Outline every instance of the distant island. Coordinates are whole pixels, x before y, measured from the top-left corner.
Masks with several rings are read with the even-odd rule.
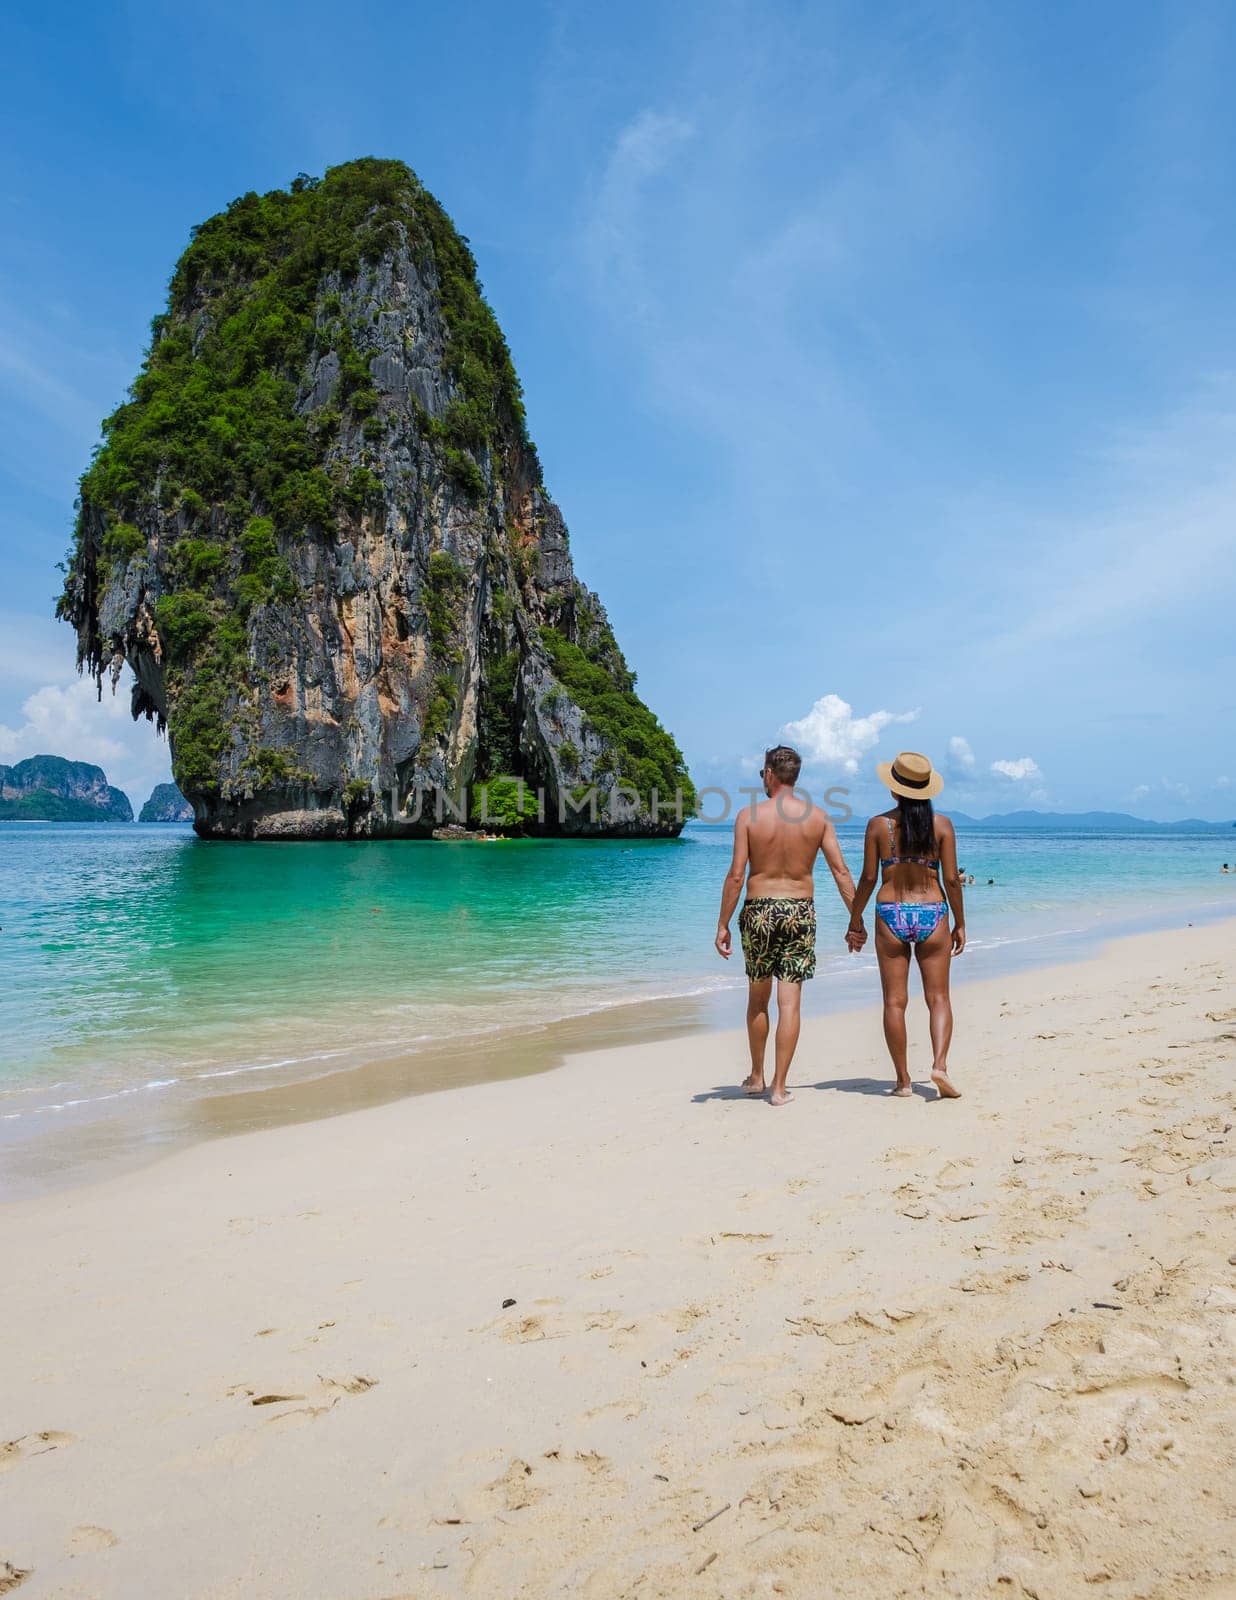
[[[129,797],[109,783],[101,767],[52,755],[36,755],[11,766],[0,765],[0,820],[19,821],[134,821]]]
[[[1071,828],[1081,831],[1145,831],[1206,832],[1236,826],[1236,822],[1224,821],[1213,822],[1195,818],[1166,822],[1161,822],[1116,812],[1096,811],[1077,813],[1061,813],[1024,810],[975,818],[963,813],[949,810],[948,814],[956,824],[986,828],[992,830],[1002,829],[1019,830]]]
[[[141,810],[138,820],[142,823],[171,823],[192,822],[194,817],[193,807],[184,797],[175,783],[167,782],[157,785]]]

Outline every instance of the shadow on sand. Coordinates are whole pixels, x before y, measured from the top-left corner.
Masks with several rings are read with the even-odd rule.
[[[807,1090],[832,1091],[890,1098],[891,1081],[859,1077],[826,1080],[811,1084],[790,1085],[796,1093]],[[739,1085],[727,1084],[692,1095],[692,1103],[700,1104],[716,1101],[749,1101],[755,1104],[766,1104],[766,1096],[749,1095]],[[912,1085],[914,1096],[933,1104],[940,1098],[933,1087],[916,1083]]]
[[[891,1083],[887,1080],[852,1077],[827,1080],[803,1087],[818,1090],[878,1096],[890,1098]],[[933,1102],[939,1097],[934,1088],[915,1082],[912,1086],[914,1096]]]

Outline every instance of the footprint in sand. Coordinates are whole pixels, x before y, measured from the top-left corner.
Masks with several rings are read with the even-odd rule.
[[[345,1379],[325,1378],[319,1380],[329,1389],[335,1389],[350,1395],[361,1394],[376,1386],[380,1380],[363,1375],[354,1375]]]
[[[100,1551],[112,1548],[119,1543],[118,1536],[107,1528],[96,1525],[80,1525],[73,1530],[68,1542],[71,1553],[80,1553]]]
[[[1074,1365],[1073,1393],[1082,1397],[1109,1396],[1115,1393],[1132,1397],[1160,1392],[1188,1392],[1191,1386],[1181,1373],[1179,1359],[1147,1336],[1131,1333],[1122,1339],[1104,1338],[1100,1354],[1081,1359]]]
[[[954,1289],[966,1294],[998,1294],[1008,1292],[1015,1284],[1027,1281],[1030,1277],[1030,1273],[1024,1269],[1007,1268],[993,1272],[979,1272],[971,1274],[951,1286]]]
[[[0,1560],[0,1595],[9,1593],[14,1590],[28,1578],[32,1575],[33,1569],[21,1568],[6,1560]]]
[[[910,1365],[893,1372],[890,1376],[853,1394],[837,1393],[825,1406],[826,1413],[835,1421],[849,1427],[862,1426],[878,1417],[889,1417],[919,1398],[929,1383],[938,1378],[952,1378],[952,1369],[946,1361],[928,1361]]]
[[[618,1419],[624,1421],[633,1421],[647,1409],[643,1401],[618,1400],[602,1404],[581,1414],[581,1420],[585,1422],[593,1422],[603,1417]]]
[[[513,1458],[501,1476],[485,1486],[486,1492],[497,1501],[501,1509],[512,1512],[527,1508],[543,1497],[547,1491],[532,1484],[534,1469],[530,1464],[519,1458]]]
[[[564,1339],[579,1333],[598,1331],[612,1332],[619,1320],[618,1312],[607,1309],[599,1309],[590,1312],[549,1316],[539,1313],[527,1315],[513,1322],[500,1319],[487,1325],[482,1331],[496,1330],[505,1342],[525,1344]]]
[[[315,1398],[326,1403],[315,1405],[299,1406],[293,1411],[280,1411],[270,1417],[270,1421],[278,1421],[291,1416],[318,1416],[331,1409],[343,1395],[359,1395],[376,1386],[380,1380],[361,1374],[356,1374],[343,1378],[338,1378],[319,1375],[316,1395],[289,1387],[285,1390],[255,1391],[252,1387],[241,1384],[232,1386],[227,1392],[227,1397],[247,1400],[250,1406],[256,1408],[278,1407],[297,1404]]]
[[[75,1442],[75,1436],[71,1433],[53,1430],[46,1430],[22,1436],[0,1445],[0,1472],[16,1465],[18,1461],[53,1450]]]
[[[813,1335],[826,1338],[835,1345],[844,1346],[858,1343],[875,1335],[890,1336],[917,1319],[919,1312],[904,1308],[888,1307],[872,1311],[860,1310],[839,1321],[828,1323],[809,1315],[785,1318],[793,1336]]]

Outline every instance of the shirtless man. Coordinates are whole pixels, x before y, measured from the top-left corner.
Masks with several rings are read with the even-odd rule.
[[[778,1017],[775,1036],[775,1070],[769,1100],[777,1107],[793,1099],[785,1084],[800,1032],[801,983],[814,975],[816,924],[813,894],[813,874],[816,855],[822,852],[848,911],[856,888],[845,863],[831,819],[807,799],[794,794],[802,759],[791,747],[779,745],[766,752],[762,777],[767,800],[743,809],[735,821],[733,858],[723,886],[715,948],[727,960],[732,954],[730,924],[746,878],[747,898],[738,921],[749,985],[747,1023],[752,1069],[742,1086],[749,1096],[765,1094],[764,1062],[769,1031],[769,1005],[774,978],[777,983]]]

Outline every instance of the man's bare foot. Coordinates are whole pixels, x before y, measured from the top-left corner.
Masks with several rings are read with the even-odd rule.
[[[937,1089],[940,1098],[950,1099],[961,1098],[961,1093],[951,1082],[945,1070],[932,1071],[932,1079]]]
[[[913,1088],[911,1083],[896,1085],[889,1093],[890,1097],[903,1098],[913,1097]]]
[[[748,1096],[759,1097],[766,1093],[767,1087],[762,1077],[757,1078],[755,1074],[750,1074],[742,1083],[741,1087]]]
[[[770,1103],[775,1106],[781,1106],[795,1099],[793,1095],[788,1089],[780,1092],[774,1091],[770,1096]]]

